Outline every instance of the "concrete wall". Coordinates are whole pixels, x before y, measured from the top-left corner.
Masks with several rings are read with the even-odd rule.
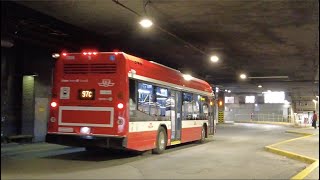
[[[44,141],[44,133],[46,130],[46,124],[48,117],[48,103],[51,97],[52,71],[55,61],[51,56],[52,52],[50,52],[45,48],[28,44],[24,44],[23,42],[17,42],[13,48],[2,48],[1,59],[1,104],[2,134],[5,136],[9,136],[23,134],[31,134],[35,136],[36,141]],[[23,77],[27,75],[37,75],[32,77],[34,82],[33,85],[27,85],[23,83]]]

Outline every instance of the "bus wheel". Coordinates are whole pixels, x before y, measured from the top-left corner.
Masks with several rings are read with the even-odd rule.
[[[201,135],[201,139],[200,137],[199,143],[204,143],[205,141],[205,131],[206,133],[205,128],[206,127],[202,126]]]
[[[164,128],[162,127],[160,127],[158,131],[156,142],[156,148],[152,150],[152,153],[155,154],[159,154],[163,153],[163,152],[166,148],[167,136]]]

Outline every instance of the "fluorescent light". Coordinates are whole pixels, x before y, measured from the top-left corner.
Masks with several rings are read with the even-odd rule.
[[[153,24],[151,20],[147,19],[142,19],[139,23],[142,27],[147,28],[151,27]]]
[[[262,88],[262,85],[258,85],[258,88]]]
[[[228,93],[231,93],[231,90],[228,90]]]

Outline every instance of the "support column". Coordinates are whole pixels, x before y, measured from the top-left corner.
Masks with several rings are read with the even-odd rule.
[[[23,77],[23,84],[22,103],[22,119],[21,134],[24,135],[34,135],[34,121],[35,103],[34,82],[34,77],[31,75],[26,75],[24,76]]]

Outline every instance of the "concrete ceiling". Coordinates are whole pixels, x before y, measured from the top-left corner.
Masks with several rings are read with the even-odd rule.
[[[224,85],[225,88],[229,88],[236,92],[250,91],[258,84],[264,83],[269,84],[271,88],[282,88],[293,92],[303,84],[306,89],[311,90],[310,94],[318,94],[319,54],[319,2],[315,0],[242,1],[236,0],[154,0],[120,0],[119,2],[142,15],[147,15],[153,19],[156,25],[177,36],[178,38],[172,36],[156,27],[148,30],[140,28],[137,23],[139,19],[137,15],[109,0],[53,1],[49,0],[41,1],[14,1],[19,4],[33,9],[63,22],[86,30],[87,34],[76,37],[85,40],[89,37],[88,31],[105,37],[98,47],[114,48],[179,69],[183,72],[190,72],[194,75],[205,79],[211,83]],[[251,79],[244,83],[239,81],[238,77],[240,72],[244,72],[251,76],[288,76],[288,79]],[[221,60],[217,65],[208,61],[210,54],[218,54]],[[297,94],[304,93],[302,88]],[[65,33],[70,37],[75,34]],[[64,29],[60,28],[62,34]]]

